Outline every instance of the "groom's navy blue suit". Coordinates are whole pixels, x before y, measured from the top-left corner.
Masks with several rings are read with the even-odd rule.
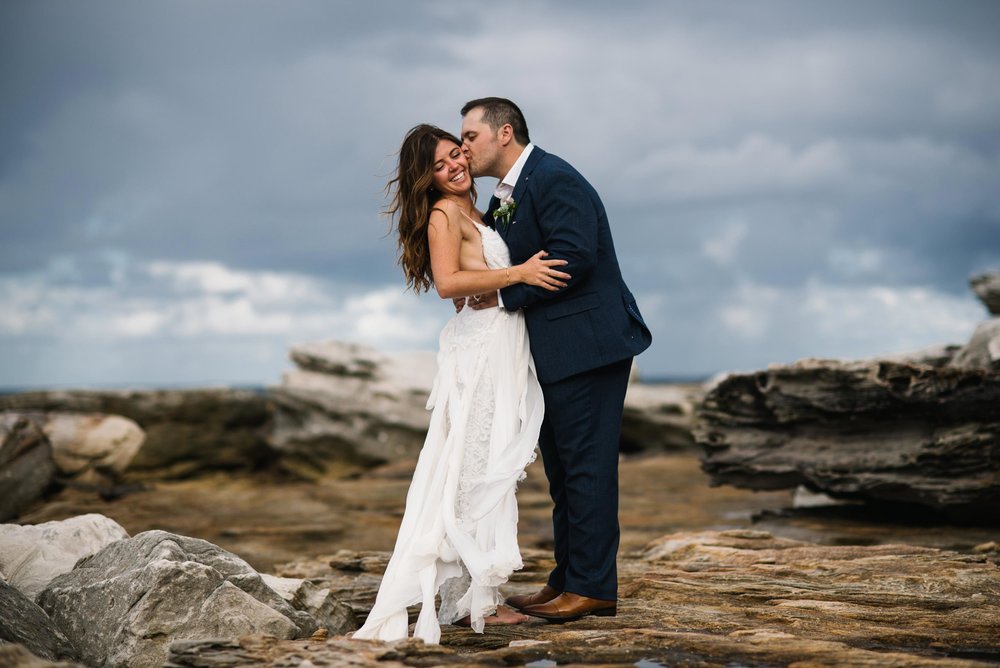
[[[535,365],[545,398],[545,417],[539,443],[554,505],[553,516],[556,564],[548,583],[557,590],[605,600],[617,599],[616,556],[619,542],[618,511],[618,448],[623,403],[632,358],[650,346],[651,335],[621,275],[605,210],[596,190],[567,162],[536,147],[530,153],[512,193],[516,206],[509,222],[496,221],[495,227],[507,243],[513,264],[520,264],[540,250],[547,250],[549,258],[569,261],[562,270],[571,275],[567,287],[555,292],[521,283],[500,290],[505,309],[512,311],[523,309]],[[485,218],[490,225],[499,202],[493,197]]]

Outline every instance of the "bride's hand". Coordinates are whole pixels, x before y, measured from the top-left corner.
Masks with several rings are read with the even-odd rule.
[[[547,260],[548,253],[544,250],[537,253],[524,263],[516,266],[516,281],[530,285],[538,286],[550,291],[555,291],[566,286],[565,281],[571,279],[570,275],[555,268],[568,264],[566,260],[555,259]]]

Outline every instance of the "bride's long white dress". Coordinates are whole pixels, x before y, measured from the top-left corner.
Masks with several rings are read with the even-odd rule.
[[[437,376],[427,405],[432,411],[430,426],[407,496],[405,510],[395,547],[374,604],[365,624],[352,637],[393,640],[408,636],[408,605],[423,604],[413,634],[431,644],[440,641],[440,623],[449,623],[469,614],[473,630],[482,632],[485,619],[504,601],[498,589],[522,563],[517,541],[517,510],[515,490],[534,454],[544,411],[542,392],[536,377],[523,316],[500,308],[478,310],[464,308],[446,325],[440,336]],[[510,267],[509,251],[500,236],[492,229],[477,223],[487,264],[492,269]],[[435,595],[441,590],[441,612],[435,615]]]

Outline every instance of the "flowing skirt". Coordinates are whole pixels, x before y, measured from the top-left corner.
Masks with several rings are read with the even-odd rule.
[[[382,580],[377,599],[364,625],[352,637],[394,640],[408,637],[408,605],[423,604],[413,634],[431,644],[440,642],[439,618],[435,610],[435,596],[442,587],[442,621],[449,622],[469,614],[473,630],[483,632],[484,620],[503,600],[498,587],[523,566],[517,542],[517,509],[515,491],[527,465],[533,460],[544,411],[543,397],[536,376],[522,313],[509,313],[500,308],[477,311],[465,308],[448,323],[440,335],[437,376],[427,406],[432,412],[429,430],[407,495],[405,511],[393,553]]]

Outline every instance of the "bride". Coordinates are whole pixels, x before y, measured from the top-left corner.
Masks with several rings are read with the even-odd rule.
[[[437,374],[428,403],[432,410],[430,427],[412,479],[397,540],[368,620],[352,637],[394,640],[408,636],[408,605],[423,604],[413,634],[429,643],[440,642],[440,623],[459,623],[482,633],[485,623],[516,623],[529,619],[504,605],[499,588],[522,563],[517,543],[517,512],[515,489],[533,458],[543,416],[543,399],[530,351],[523,315],[498,308],[475,310],[465,305],[441,331]],[[393,195],[387,212],[395,218],[400,258],[408,286],[419,292],[434,286],[441,297],[478,301],[478,296],[520,282],[555,291],[564,286],[569,275],[557,269],[565,260],[546,260],[542,250],[523,264],[511,266],[508,250],[497,232],[481,223],[481,215],[474,207],[475,188],[458,138],[432,125],[418,125],[408,132],[400,149],[398,171],[387,188]],[[435,614],[435,596],[440,592],[441,608]]]

